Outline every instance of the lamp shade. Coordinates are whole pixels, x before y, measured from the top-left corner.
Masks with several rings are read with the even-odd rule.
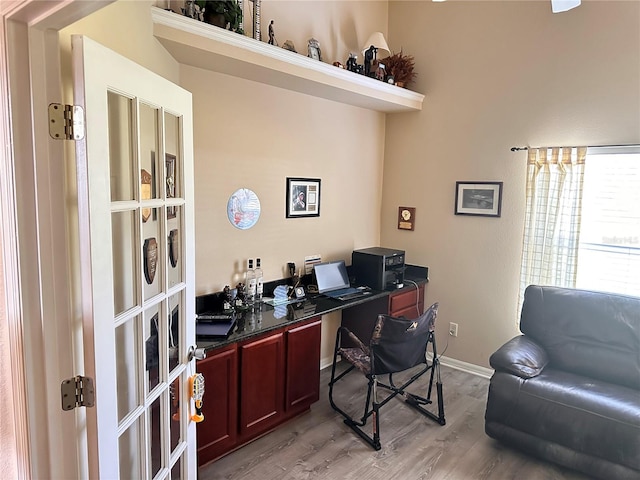
[[[370,36],[364,46],[362,51],[363,55],[367,49],[369,49],[372,45],[380,51],[385,51],[390,54],[391,53],[388,46],[384,36],[381,32],[373,32]]]

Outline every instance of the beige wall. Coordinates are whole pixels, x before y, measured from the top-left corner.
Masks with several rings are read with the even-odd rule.
[[[179,83],[178,63],[173,58],[160,44],[153,35],[153,27],[150,17],[150,7],[156,3],[152,0],[121,0],[108,5],[97,12],[71,25],[60,32],[60,43],[63,55],[63,65],[70,72],[70,34],[83,34],[152,71],[174,82]]]
[[[122,0],[67,28],[61,35],[61,43],[66,46],[72,33],[82,33],[193,92],[196,225],[196,295],[218,291],[227,284],[234,285],[240,280],[248,258],[261,257],[266,281],[285,277],[287,261],[302,266],[305,255],[320,254],[326,259],[350,258],[352,249],[376,245],[379,241],[385,130],[385,116],[379,113],[177,64],[153,37],[149,6],[154,3]],[[324,59],[345,61],[350,51],[357,50],[373,30],[387,31],[387,2],[264,2],[262,11],[265,34],[267,18],[275,20],[277,40],[281,43],[290,38],[300,52],[306,52],[307,39],[313,36],[320,41]],[[321,178],[321,205],[319,218],[285,219],[286,176]],[[226,206],[230,195],[238,188],[252,188],[261,199],[262,213],[258,224],[250,230],[237,230],[226,218]],[[328,315],[323,325],[323,359],[330,356],[332,342],[339,315]],[[68,64],[68,46],[62,50]]]
[[[69,37],[72,33],[84,33],[108,47],[190,90],[194,98],[196,196],[197,294],[212,292],[238,280],[247,258],[259,256],[263,259],[266,281],[281,278],[289,260],[301,265],[305,255],[320,253],[326,259],[347,258],[352,249],[378,244],[385,120],[383,114],[185,66],[179,66],[153,37],[149,6],[155,2],[121,0],[64,30],[61,35],[64,56],[68,63]],[[301,51],[306,51],[306,39],[313,35],[320,41],[325,58],[345,59],[350,51],[357,49],[373,29],[387,31],[387,2],[311,2],[263,1],[263,20],[274,18],[279,28],[275,35],[280,43],[291,38]],[[322,179],[320,218],[285,219],[285,180],[287,176],[312,177]],[[250,188],[257,192],[262,204],[262,218],[252,230],[239,231],[226,220],[226,202],[236,188]]]
[[[438,337],[442,351],[449,321],[460,323],[459,337],[449,341],[447,356],[486,367],[490,353],[517,332],[516,302],[524,202],[524,153],[510,153],[510,146],[640,143],[640,2],[588,1],[574,11],[552,16],[548,2],[355,2],[351,1],[303,2],[264,0],[262,14],[265,41],[268,21],[274,18],[278,43],[291,39],[302,52],[310,35],[320,40],[325,61],[345,60],[349,51],[358,51],[371,30],[385,31],[391,49],[415,55],[418,77],[413,89],[427,95],[422,113],[384,115],[185,66],[179,66],[153,38],[147,2],[119,1],[67,30],[84,33],[194,92],[195,133],[197,294],[212,292],[238,280],[246,258],[262,256],[267,281],[282,277],[288,260],[300,265],[305,255],[319,253],[326,259],[348,258],[352,249],[378,244],[407,250],[407,261],[430,266],[431,277],[426,300],[441,302]],[[454,189],[456,180],[495,180],[504,182],[503,212],[500,219],[453,216]],[[316,219],[285,219],[285,176],[304,176],[322,178],[322,215]],[[252,230],[238,231],[226,220],[225,205],[231,192],[241,187],[254,189],[262,201],[262,218]],[[416,232],[399,231],[396,227],[397,206],[417,206]]]
[[[427,301],[440,301],[438,336],[440,352],[449,339],[446,356],[487,367],[489,354],[518,331],[516,306],[523,225],[526,152],[510,153],[511,145],[584,145],[640,143],[640,1],[585,1],[580,8],[552,16],[548,2],[391,2],[389,8],[389,35],[415,57],[418,75],[414,89],[426,95],[422,113],[388,116],[384,177],[381,244],[406,249],[408,261],[431,266]],[[455,181],[504,181],[502,218],[454,216]],[[416,232],[399,231],[396,227],[398,205],[417,207]],[[459,323],[459,337],[447,337],[448,322]]]

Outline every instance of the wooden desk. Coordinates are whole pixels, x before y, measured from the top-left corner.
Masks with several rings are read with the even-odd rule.
[[[269,432],[284,422],[308,410],[319,398],[321,323],[322,314],[342,309],[342,322],[365,341],[369,338],[378,314],[385,313],[413,318],[424,310],[424,281],[416,288],[412,286],[391,292],[376,292],[362,299],[344,302],[324,297],[309,298],[297,305],[290,305],[283,313],[265,304],[259,311],[246,314],[238,322],[236,329],[228,339],[208,341],[200,338],[197,345],[207,351],[207,358],[197,362],[197,370],[205,376],[205,396],[202,403],[205,421],[197,426],[198,466],[204,465],[244,445],[250,441]]]

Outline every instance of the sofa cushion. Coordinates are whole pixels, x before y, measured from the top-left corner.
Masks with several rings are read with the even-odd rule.
[[[640,297],[635,297],[574,289],[551,287],[530,286],[526,289],[520,324],[521,331],[536,341],[548,353],[550,366],[610,383],[622,385],[640,390]]]
[[[487,424],[500,424],[511,429],[523,432],[537,438],[542,442],[551,442],[581,453],[610,461],[640,472],[640,412],[639,391],[632,389],[553,369],[547,366],[540,375],[526,380],[501,372],[496,372],[491,380],[485,420]]]
[[[523,335],[514,338],[506,343],[490,357],[490,366],[496,370],[508,372],[523,378],[529,378],[539,375],[548,362],[548,357],[545,351],[537,344],[532,340]]]

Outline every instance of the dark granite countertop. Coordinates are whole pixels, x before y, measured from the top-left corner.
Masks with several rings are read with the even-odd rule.
[[[272,306],[264,303],[254,310],[242,312],[236,315],[236,325],[228,338],[215,338],[197,337],[197,346],[207,351],[252,338],[259,335],[304,321],[314,317],[345,309],[386,297],[393,293],[410,290],[416,287],[412,284],[406,281],[404,288],[391,291],[374,291],[363,297],[347,301],[343,301],[320,295],[310,295],[303,300],[285,305]],[[419,285],[427,282],[426,278],[415,278],[405,277],[405,279],[415,282]]]

